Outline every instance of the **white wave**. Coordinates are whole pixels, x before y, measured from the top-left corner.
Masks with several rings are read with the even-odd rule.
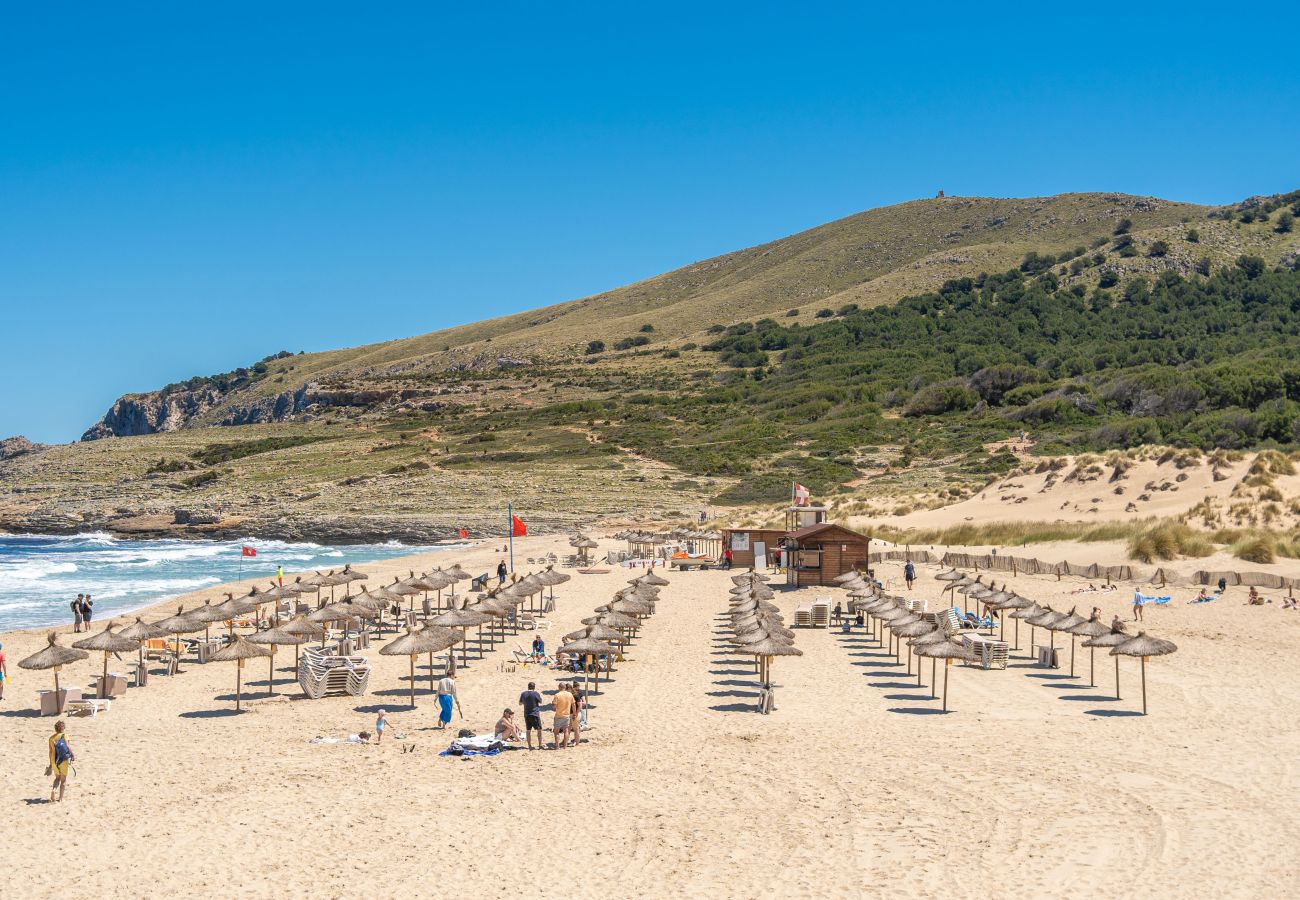
[[[43,579],[55,574],[68,573],[78,571],[78,565],[73,562],[61,562],[50,560],[30,559],[24,562],[10,563],[0,563],[0,579],[31,580]]]

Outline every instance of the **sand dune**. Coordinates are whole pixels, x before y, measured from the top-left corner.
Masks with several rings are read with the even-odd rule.
[[[98,718],[69,720],[78,772],[61,807],[30,802],[46,795],[45,740],[51,723],[27,713],[49,674],[19,671],[14,663],[40,645],[39,633],[4,635],[14,681],[0,711],[0,808],[5,809],[6,890],[23,897],[129,897],[174,892],[204,897],[322,897],[442,894],[617,896],[621,895],[990,897],[1004,895],[1111,896],[1276,895],[1300,880],[1290,840],[1297,828],[1294,708],[1300,613],[1241,605],[1240,591],[1207,606],[1173,605],[1148,612],[1150,630],[1179,643],[1180,651],[1148,666],[1152,716],[1136,717],[1138,665],[1123,660],[1124,700],[1112,700],[1112,660],[1099,658],[1097,688],[1014,660],[1006,672],[953,667],[949,716],[893,660],[860,635],[802,629],[796,641],[805,656],[775,661],[778,710],[767,718],[753,713],[752,666],[729,653],[718,630],[729,584],[725,572],[674,574],[656,614],[593,710],[588,743],[568,752],[511,752],[492,759],[456,760],[436,757],[448,738],[430,729],[435,709],[421,687],[415,712],[405,707],[407,661],[368,653],[376,668],[370,697],[315,700],[255,698],[247,714],[231,716],[232,665],[191,665],[177,678],[156,677]],[[500,649],[462,672],[465,722],[486,729],[531,677],[549,691],[556,676],[532,671],[499,672]],[[618,570],[562,585],[550,643],[572,628],[628,576]],[[1015,587],[1034,599],[1127,611],[1128,594],[1069,595],[1080,583],[1020,576]],[[342,735],[368,727],[379,704],[417,749],[404,755],[391,737],[381,746],[312,746],[315,734]],[[459,558],[477,572],[496,562],[490,547],[456,556],[412,560],[416,568]],[[528,538],[519,556],[561,547],[556,539]],[[915,593],[936,601],[941,587],[927,569]],[[67,681],[88,680],[96,663],[92,659],[67,669]],[[797,599],[835,591],[804,591],[777,599],[790,620]],[[384,576],[410,567],[395,562],[366,568]],[[246,671],[256,692],[266,677],[255,664]]]

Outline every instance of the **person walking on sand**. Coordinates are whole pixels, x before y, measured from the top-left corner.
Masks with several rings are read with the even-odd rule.
[[[915,568],[913,562],[909,560],[905,563],[904,570],[904,575],[907,589],[910,590],[913,588],[915,577]]]
[[[533,732],[537,731],[538,745],[537,749],[544,749],[544,734],[540,711],[543,701],[541,694],[537,692],[535,682],[529,682],[526,691],[522,692],[519,698],[519,703],[523,707],[524,713],[526,739],[529,750],[533,749],[532,740]]]
[[[496,570],[499,584],[504,584],[506,580],[508,571],[505,561],[501,560],[499,562]]]
[[[447,674],[439,681],[437,691],[437,701],[440,707],[439,718],[439,730],[445,729],[452,719],[452,709],[458,700],[457,685],[454,675]]]
[[[1143,621],[1143,607],[1145,603],[1145,598],[1139,590],[1135,590],[1133,602],[1134,621]]]
[[[83,621],[83,594],[79,593],[74,601],[70,605],[74,618],[74,633],[78,633],[82,631]]]
[[[729,545],[724,551],[724,564],[723,568],[727,570],[731,569],[733,565],[733,551]]]
[[[382,737],[387,725],[386,720],[386,712],[383,708],[377,711],[377,716],[375,726],[376,743],[382,743]]]
[[[566,749],[568,737],[570,721],[573,716],[575,703],[573,695],[568,692],[566,683],[561,682],[558,690],[553,699],[553,731],[555,743],[554,749]]]
[[[0,701],[3,701],[7,678],[7,669],[5,657],[3,650],[3,644],[0,644]]]
[[[54,779],[51,790],[50,802],[59,802],[63,800],[67,777],[71,763],[76,759],[68,744],[65,733],[65,722],[59,719],[54,725],[54,734],[48,739],[49,762],[45,773],[47,777],[53,773]]]

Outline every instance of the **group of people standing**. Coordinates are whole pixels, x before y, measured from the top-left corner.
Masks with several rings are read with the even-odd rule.
[[[582,729],[586,727],[588,703],[586,692],[575,682],[560,682],[552,701],[554,749],[564,749],[577,746],[580,742]],[[543,696],[537,691],[535,682],[529,682],[527,688],[518,698],[524,712],[524,727],[522,736],[512,708],[506,708],[495,726],[495,737],[504,742],[526,741],[528,749],[534,749],[533,738],[536,731],[537,749],[544,749],[544,730],[542,718]]]
[[[74,619],[74,632],[90,631],[93,602],[90,594],[78,594],[76,600],[72,601],[70,606]]]

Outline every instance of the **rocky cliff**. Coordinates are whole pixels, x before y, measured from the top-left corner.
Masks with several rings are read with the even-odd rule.
[[[19,435],[0,440],[0,462],[28,454],[38,452],[47,449],[47,445],[35,443],[20,435]]]

